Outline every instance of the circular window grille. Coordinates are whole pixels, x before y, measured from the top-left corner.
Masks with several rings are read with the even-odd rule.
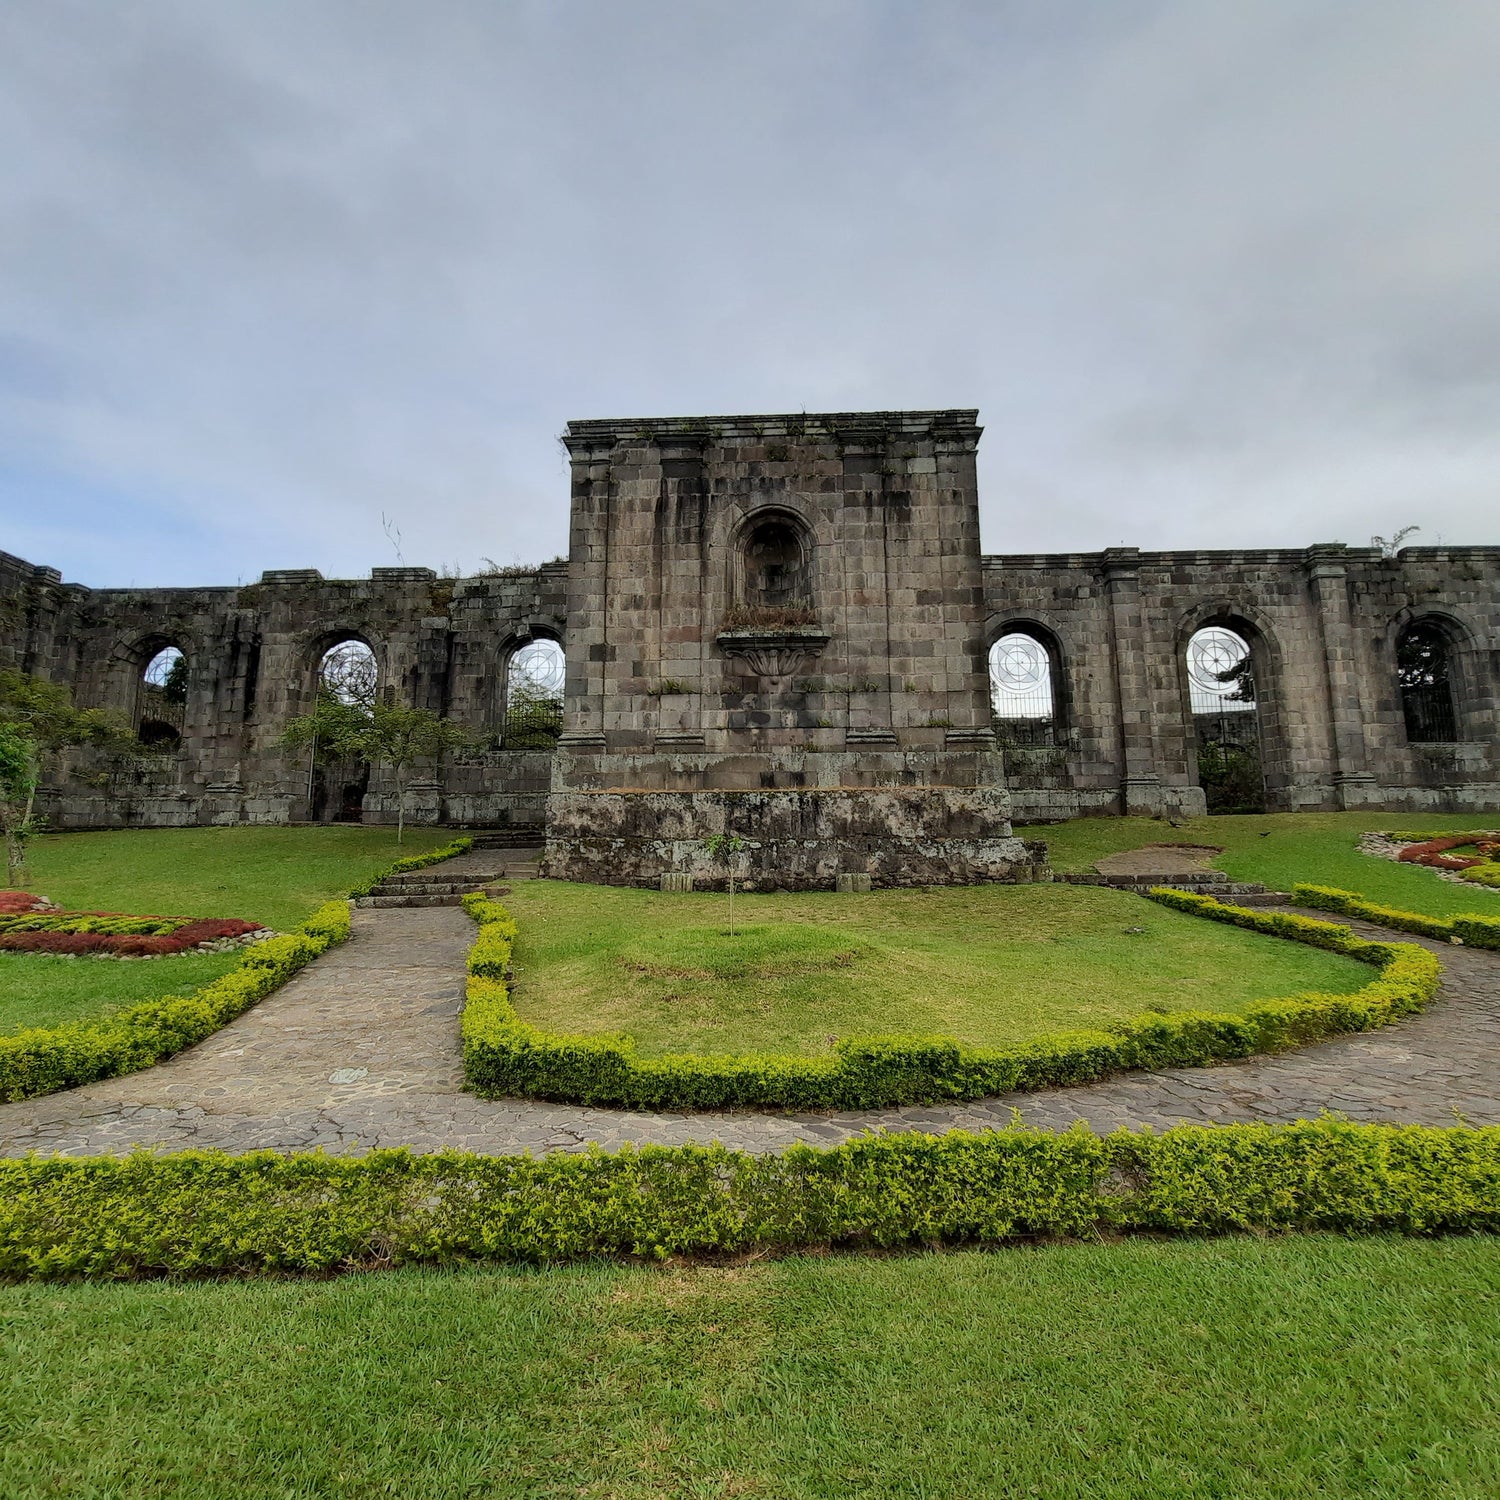
[[[562,699],[565,679],[565,658],[563,650],[557,642],[543,639],[533,641],[519,648],[510,658],[509,671],[509,690],[513,694],[520,688],[537,698]]]
[[[1188,654],[1189,673],[1194,686],[1211,695],[1226,696],[1236,691],[1228,676],[1251,654],[1246,641],[1231,629],[1214,626],[1196,632],[1189,645]]]
[[[350,705],[367,707],[374,702],[378,675],[374,652],[366,642],[351,639],[334,645],[324,654],[319,667],[319,683],[341,702]]]
[[[144,670],[143,679],[149,686],[165,689],[177,681],[185,671],[185,659],[182,651],[175,647],[165,647],[154,656]]]
[[[1028,637],[1017,635],[1004,638],[998,644],[992,660],[992,677],[998,686],[1015,692],[1033,688],[1049,676],[1047,657],[1039,643]]]
[[[999,718],[1050,718],[1054,710],[1050,659],[1046,648],[1032,636],[1017,632],[999,638],[991,649],[989,660],[991,692],[995,712]]]

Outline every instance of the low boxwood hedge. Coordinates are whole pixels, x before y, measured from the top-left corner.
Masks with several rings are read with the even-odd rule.
[[[200,1152],[0,1161],[0,1275],[8,1278],[176,1276],[492,1260],[550,1262],[597,1256],[735,1255],[825,1247],[890,1247],[1108,1233],[1327,1230],[1432,1233],[1500,1230],[1500,1128],[1362,1126],[1324,1119],[1283,1126],[1178,1127],[1163,1133],[1005,1130],[977,1134],[871,1136],[828,1149],[800,1146],[768,1156],[698,1145],[512,1157],[379,1150],[364,1157]]]
[[[1442,968],[1436,958],[1416,945],[1367,942],[1344,927],[1303,917],[1243,909],[1190,893],[1156,888],[1151,897],[1178,910],[1330,949],[1381,968],[1380,977],[1352,994],[1310,993],[1254,1004],[1238,1015],[1206,1012],[1148,1013],[1102,1031],[1058,1034],[1008,1048],[971,1048],[948,1038],[844,1038],[826,1058],[766,1055],[640,1057],[630,1036],[550,1034],[519,1019],[509,999],[507,976],[517,926],[505,907],[477,893],[464,897],[464,906],[481,926],[469,958],[469,982],[462,1029],[466,1077],[472,1090],[487,1097],[522,1096],[594,1105],[669,1110],[745,1107],[851,1109],[966,1099],[1087,1082],[1127,1069],[1195,1066],[1302,1045],[1336,1034],[1371,1029],[1419,1009],[1436,993]]]
[[[1367,901],[1356,893],[1312,884],[1295,884],[1291,896],[1297,904],[1444,941],[1457,940],[1468,946],[1500,951],[1500,917],[1473,914],[1447,919],[1402,910]]]
[[[144,1002],[98,1020],[25,1030],[0,1037],[0,1102],[40,1096],[84,1083],[142,1070],[207,1037],[276,989],[307,963],[350,935],[350,911],[345,898],[323,904],[299,929],[249,948],[236,969],[190,995]],[[362,896],[388,875],[423,868],[471,850],[472,838],[460,837],[439,848],[397,860],[374,879],[348,892],[350,897]]]
[[[0,1102],[52,1093],[75,1085],[141,1070],[207,1037],[277,988],[311,960],[349,936],[350,914],[346,900],[336,900],[321,907],[298,929],[248,948],[236,968],[188,996],[145,1001],[100,1019],[25,1030],[0,1037]]]

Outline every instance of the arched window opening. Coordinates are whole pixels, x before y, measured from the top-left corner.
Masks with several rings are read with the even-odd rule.
[[[1450,643],[1442,628],[1429,620],[1410,625],[1402,631],[1397,643],[1397,671],[1408,742],[1413,743],[1451,743],[1459,738],[1453,689]]]
[[[1053,744],[1057,723],[1056,698],[1051,655],[1046,646],[1030,633],[1015,631],[998,637],[989,652],[989,677],[995,727],[1002,743],[1021,745]]]
[[[792,627],[816,623],[812,605],[810,549],[801,529],[789,518],[777,516],[763,519],[749,530],[742,544],[740,556],[741,571],[736,602],[728,622],[731,628],[771,628]]]
[[[328,692],[341,703],[352,707],[369,708],[374,704],[378,682],[378,669],[374,652],[366,642],[354,637],[337,643],[326,650],[319,663],[318,682],[320,689]]]
[[[180,744],[184,730],[188,683],[187,663],[183,652],[175,646],[168,646],[156,652],[142,672],[138,736],[143,744],[160,748],[171,748]]]
[[[1262,771],[1260,720],[1252,650],[1246,639],[1225,625],[1212,625],[1200,629],[1190,638],[1186,655],[1190,701],[1195,730],[1198,775],[1210,813],[1263,811],[1265,806],[1264,776]]]
[[[508,749],[552,749],[562,731],[565,675],[565,658],[562,646],[554,640],[538,638],[523,645],[511,654],[507,669],[505,722],[500,742]]]

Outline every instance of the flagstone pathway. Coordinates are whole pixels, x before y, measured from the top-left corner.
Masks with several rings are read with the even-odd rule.
[[[516,1100],[486,1101],[463,1092],[458,1036],[465,954],[475,931],[468,916],[455,907],[355,911],[353,937],[209,1040],[152,1069],[35,1100],[0,1105],[0,1153],[117,1154],[133,1147],[361,1151],[377,1147],[458,1148],[487,1153],[575,1151],[597,1143],[719,1141],[753,1151],[775,1150],[797,1141],[833,1143],[870,1130],[984,1129],[1011,1123],[1014,1110],[1028,1124],[1059,1129],[1081,1119],[1102,1131],[1118,1126],[1293,1120],[1331,1109],[1359,1121],[1500,1124],[1500,955],[1428,942],[1447,965],[1443,995],[1429,1010],[1396,1026],[1284,1054],[1205,1068],[1132,1073],[1094,1085],[952,1105],[919,1106],[821,1115],[758,1113],[653,1114]]]

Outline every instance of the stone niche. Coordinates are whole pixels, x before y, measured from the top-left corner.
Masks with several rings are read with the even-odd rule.
[[[571,423],[565,438],[572,460],[566,705],[548,802],[546,872],[560,878],[653,885],[670,873],[722,881],[725,868],[706,843],[723,834],[743,840],[737,873],[759,885],[833,889],[839,874],[867,874],[880,886],[1033,879],[1035,862],[1013,832],[989,708],[974,455],[980,432],[972,410]]]

